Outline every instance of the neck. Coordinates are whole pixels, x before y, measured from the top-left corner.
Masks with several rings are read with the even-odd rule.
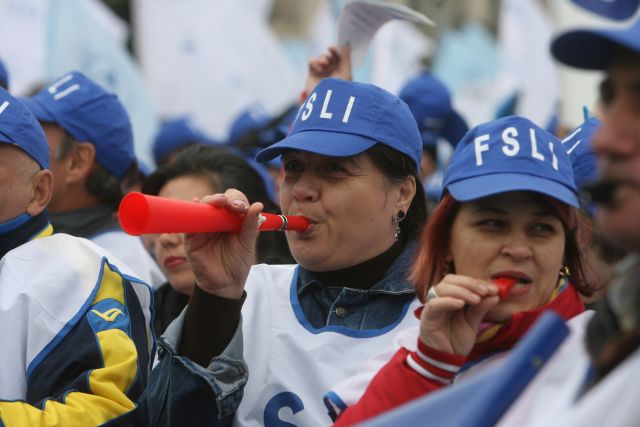
[[[27,216],[24,214],[15,219],[0,225],[0,257],[4,257],[5,254],[27,242],[32,239],[48,225],[49,221],[47,212],[46,210],[41,213],[33,217]]]
[[[63,213],[76,210],[89,208],[100,205],[101,201],[95,196],[86,190],[84,181],[83,181],[77,185],[68,186],[58,191],[54,190],[54,194],[51,201],[48,206],[49,213]]]
[[[392,245],[389,249],[377,256],[354,266],[343,269],[325,272],[311,272],[326,286],[343,287],[348,283],[350,288],[368,289],[380,281],[386,272],[405,246],[405,242],[401,234],[399,240]]]

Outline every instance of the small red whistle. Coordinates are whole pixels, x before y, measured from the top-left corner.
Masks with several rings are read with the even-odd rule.
[[[498,287],[498,295],[501,301],[507,298],[509,294],[511,289],[517,282],[516,278],[508,277],[498,277],[493,279],[493,283]]]

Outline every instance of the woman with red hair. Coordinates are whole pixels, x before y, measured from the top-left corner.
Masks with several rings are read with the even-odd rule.
[[[339,385],[325,397],[326,405],[338,415],[336,426],[351,425],[441,388],[496,361],[522,337],[544,310],[553,310],[567,320],[585,312],[580,294],[588,295],[593,291],[583,280],[580,244],[584,223],[578,211],[578,199],[570,161],[559,140],[524,118],[508,117],[475,127],[460,142],[445,173],[443,197],[424,230],[412,273],[412,280],[424,305],[419,314],[420,326],[398,335],[399,350],[369,382],[365,374]]]

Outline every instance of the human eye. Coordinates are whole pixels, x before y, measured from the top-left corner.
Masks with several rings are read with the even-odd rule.
[[[342,162],[336,161],[327,161],[323,166],[323,172],[327,175],[333,177],[341,177],[349,174],[349,169]]]
[[[302,164],[298,159],[294,158],[285,158],[283,161],[283,168],[286,174],[287,173],[294,173],[299,172],[303,169]]]
[[[551,236],[557,234],[561,226],[551,221],[540,221],[532,224],[530,228],[532,233],[536,235],[543,236]]]
[[[499,230],[506,227],[506,222],[502,220],[497,218],[483,218],[485,219],[478,220],[476,224],[479,228],[486,230]]]

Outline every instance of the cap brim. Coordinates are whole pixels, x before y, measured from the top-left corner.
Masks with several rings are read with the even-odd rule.
[[[557,60],[567,65],[581,69],[602,70],[607,69],[617,46],[622,46],[640,53],[640,32],[633,29],[624,28],[619,30],[584,29],[569,31],[558,36],[551,44],[551,52]]]
[[[23,97],[19,100],[34,114],[38,121],[57,123],[57,121],[53,115],[47,110],[37,101],[32,98]]]
[[[295,150],[308,152],[331,157],[346,157],[359,154],[367,150],[379,142],[359,135],[334,132],[320,131],[308,130],[310,131],[301,131],[291,135],[281,141],[262,150],[255,156],[256,160],[263,163],[271,160],[289,151]]]
[[[475,177],[448,184],[447,189],[454,199],[461,202],[466,202],[501,193],[516,191],[530,191],[543,194],[575,207],[579,207],[579,201],[576,193],[567,187],[555,181],[550,180],[537,177],[511,173],[503,173],[501,174],[492,174]]]

